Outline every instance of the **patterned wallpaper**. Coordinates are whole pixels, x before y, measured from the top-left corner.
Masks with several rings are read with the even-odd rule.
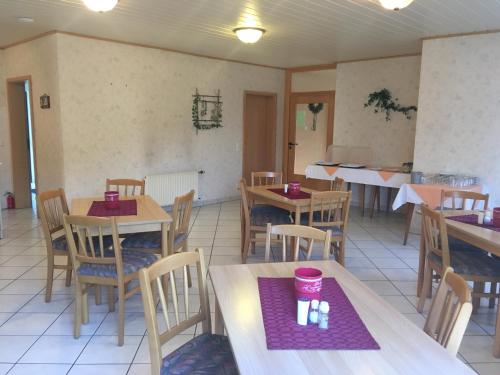
[[[334,129],[334,144],[339,145],[372,147],[373,165],[390,166],[398,166],[405,162],[412,161],[415,135],[416,114],[409,121],[401,113],[394,113],[390,122],[386,122],[383,114],[373,114],[373,107],[363,108],[369,94],[387,87],[402,105],[416,105],[418,98],[419,86],[420,56],[397,58],[338,64],[336,78],[336,95]]]
[[[500,164],[498,160],[499,155],[500,119],[500,33],[459,37],[424,41],[423,48],[422,69],[420,85],[419,108],[415,152],[415,169],[427,172],[460,173],[478,175],[489,187],[494,202],[500,206]]]
[[[278,93],[277,164],[281,170],[282,114],[284,71],[190,56],[181,54],[57,34],[61,119],[63,130],[65,187],[69,196],[96,194],[102,194],[106,177],[142,177],[149,174],[202,169],[207,172],[200,179],[200,193],[203,200],[215,199],[237,195],[236,185],[241,175],[243,92],[247,90],[273,92]],[[223,101],[223,128],[196,133],[191,120],[192,95],[197,87],[202,94],[212,94],[220,88]]]
[[[55,34],[47,37],[13,47],[3,51],[3,71],[4,78],[10,78],[31,75],[32,81],[33,113],[33,121],[35,132],[35,145],[37,153],[38,166],[38,186],[40,191],[63,186],[63,171],[62,142],[59,117],[57,70],[57,42]],[[2,179],[1,192],[11,189],[11,169],[9,132],[6,111],[5,82],[2,78],[0,97],[0,136],[5,137],[5,146],[0,148],[0,156],[5,163],[1,168]],[[39,105],[39,97],[45,93],[51,96],[51,109],[42,110]]]

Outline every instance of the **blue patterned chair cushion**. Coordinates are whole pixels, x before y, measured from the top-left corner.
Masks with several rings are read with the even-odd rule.
[[[331,230],[332,232],[332,236],[342,236],[342,231],[339,226],[327,226],[323,227],[315,227],[322,230]],[[301,216],[301,225],[309,226],[309,213],[302,213]],[[313,220],[316,221],[320,221],[321,219],[320,213],[321,212],[317,211],[313,213]]]
[[[140,269],[148,266],[154,263],[158,259],[155,254],[148,253],[134,250],[122,250],[122,258],[124,275],[127,275],[136,272]],[[95,264],[83,263],[77,271],[79,275],[88,276],[92,276],[112,278],[117,278],[117,273],[116,266],[107,264]]]
[[[130,235],[124,239],[121,245],[123,249],[157,249],[161,248],[161,231],[154,231],[152,232],[142,232]],[[188,236],[186,233],[181,233],[176,236],[174,242],[174,246],[177,247],[177,245],[186,240]]]
[[[53,249],[63,251],[68,251],[69,249],[67,240],[65,235],[53,240],[52,243]],[[113,244],[113,239],[111,235],[103,236],[103,244],[105,249],[109,249]],[[97,236],[92,237],[94,247],[95,251],[99,249],[99,237]],[[74,237],[76,245],[79,245],[78,235],[74,232]],[[89,248],[88,238],[86,242],[87,250]]]
[[[239,373],[231,349],[228,338],[224,336],[206,333],[194,338],[164,358],[160,375],[236,375]]]
[[[455,273],[466,275],[474,275],[488,277],[500,277],[500,260],[492,257],[483,251],[479,252],[461,251],[450,251],[450,266],[453,268]],[[432,262],[442,266],[442,259],[434,253],[430,253],[429,257]]]
[[[287,224],[291,224],[292,222],[289,211],[283,209],[268,205],[254,205],[251,210],[250,217],[251,225],[256,226],[266,226],[268,222],[274,225]]]
[[[451,236],[448,236],[448,243],[450,251],[461,251],[476,252],[481,252],[485,254],[487,254],[487,252],[470,244],[466,242]]]

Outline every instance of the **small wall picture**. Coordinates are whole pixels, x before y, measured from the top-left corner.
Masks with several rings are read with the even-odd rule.
[[[46,94],[40,96],[40,107],[43,109],[49,109],[50,107],[50,96]]]

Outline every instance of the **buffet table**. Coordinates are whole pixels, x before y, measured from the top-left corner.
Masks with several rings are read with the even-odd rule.
[[[359,197],[359,203],[362,214],[364,214],[365,198],[365,186],[369,185],[377,187],[383,187],[399,189],[403,184],[410,183],[411,175],[408,173],[397,172],[384,170],[377,170],[365,168],[347,168],[334,166],[312,165],[308,165],[305,172],[307,178],[333,181],[336,178],[341,178],[349,184],[354,183],[359,184],[360,188]],[[377,192],[375,188],[371,197],[374,199]]]

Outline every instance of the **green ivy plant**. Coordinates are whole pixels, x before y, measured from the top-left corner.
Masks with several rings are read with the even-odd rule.
[[[364,105],[365,108],[369,106],[375,106],[374,113],[384,112],[386,116],[385,117],[386,121],[391,121],[391,112],[399,112],[404,114],[407,119],[411,119],[412,113],[417,111],[417,106],[403,106],[398,103],[398,98],[392,98],[392,93],[387,89],[385,88],[381,90],[374,92],[368,95],[368,101]]]
[[[200,95],[196,89],[196,93],[193,95],[192,116],[193,125],[196,129],[196,133],[200,130],[204,130],[223,127],[222,124],[222,103],[220,100],[220,95],[218,91],[216,96]],[[205,115],[207,110],[207,103],[213,103],[213,107],[210,113],[210,119],[200,119],[200,104],[202,105],[203,115]],[[216,98],[215,102],[212,98]]]
[[[323,108],[323,103],[309,103],[308,106],[309,111],[313,113],[313,119],[312,130],[316,132],[317,116],[322,110]]]

